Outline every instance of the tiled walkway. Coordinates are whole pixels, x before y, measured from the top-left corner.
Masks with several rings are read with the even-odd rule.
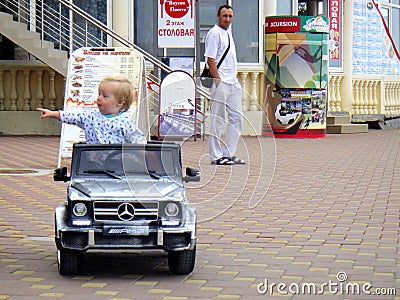
[[[383,131],[371,130],[368,134],[330,135],[323,139],[274,139],[270,137],[244,137],[239,146],[239,155],[249,162],[245,165],[211,167],[207,153],[207,140],[187,141],[183,143],[183,164],[201,169],[202,182],[187,184],[187,194],[198,210],[198,242],[195,272],[186,276],[169,275],[165,254],[88,255],[85,259],[84,273],[79,276],[63,277],[58,274],[55,255],[53,209],[64,200],[66,184],[52,181],[52,170],[57,167],[59,142],[59,137],[0,137],[0,299],[163,299],[167,300],[196,299],[270,299],[277,295],[291,299],[400,299],[399,215],[400,211],[400,129]]]

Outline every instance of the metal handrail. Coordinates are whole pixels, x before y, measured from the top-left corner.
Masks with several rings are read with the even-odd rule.
[[[123,45],[128,47],[132,47],[144,56],[144,58],[162,70],[167,73],[174,71],[174,70],[141,48],[126,39],[113,30],[108,27],[104,24],[69,1],[67,0],[56,0],[65,6],[70,10],[77,14],[84,19]],[[200,95],[208,99],[210,98],[209,93],[202,88],[197,85],[197,90]]]
[[[109,28],[104,24],[69,1],[65,0],[56,0],[59,2],[70,10],[77,14],[84,19],[99,29],[104,33],[105,33],[120,43],[125,46],[133,48],[139,52],[149,61],[164,71],[168,73],[174,71],[170,67],[160,61],[153,56],[142,49],[133,43],[127,40],[113,30]]]
[[[106,38],[110,37],[124,46],[132,48],[142,54],[145,59],[161,70],[168,74],[174,70],[144,50],[128,40],[68,0],[52,0],[55,2],[40,0],[33,1],[27,0],[10,0],[6,1],[0,1],[0,6],[5,8],[18,18],[19,22],[26,23],[28,30],[34,31],[39,33],[42,42],[47,41],[53,42],[56,49],[65,50],[70,54],[76,49],[82,47],[107,47]],[[197,94],[207,99],[210,98],[209,92],[200,85],[196,85]],[[70,16],[72,12],[76,16],[82,17],[83,26],[76,22],[72,24]],[[159,84],[160,79],[149,72],[148,77]],[[88,26],[92,26],[91,28],[99,31],[100,38],[89,31]]]

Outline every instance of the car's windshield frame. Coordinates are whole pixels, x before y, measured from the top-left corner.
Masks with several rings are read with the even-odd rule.
[[[106,177],[118,179],[121,176],[127,177],[134,176],[146,175],[154,179],[158,179],[166,177],[173,178],[182,177],[180,161],[174,158],[179,152],[172,148],[164,147],[116,147],[92,148],[88,147],[79,150],[75,158],[75,176],[80,177]]]

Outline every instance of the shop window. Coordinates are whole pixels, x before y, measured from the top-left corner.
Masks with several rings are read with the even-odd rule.
[[[200,60],[204,62],[204,54],[205,40],[207,33],[211,27],[215,25],[217,21],[216,16],[218,8],[221,5],[227,4],[227,0],[203,0],[199,2],[199,10],[200,32]],[[236,14],[235,18],[234,22],[236,22]]]
[[[259,18],[259,0],[232,0],[232,6],[235,11],[235,16],[232,24],[233,36],[234,34],[238,63],[259,63],[259,51],[260,27],[261,29]]]
[[[292,15],[292,0],[280,0],[275,2],[278,2],[276,3],[277,15]]]

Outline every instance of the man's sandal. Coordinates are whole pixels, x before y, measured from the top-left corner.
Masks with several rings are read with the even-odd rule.
[[[222,157],[218,159],[211,162],[211,164],[220,165],[232,165],[234,164],[234,160],[233,162],[229,157]]]
[[[229,159],[233,162],[235,163],[233,164],[246,164],[246,161],[236,156],[234,156]]]

